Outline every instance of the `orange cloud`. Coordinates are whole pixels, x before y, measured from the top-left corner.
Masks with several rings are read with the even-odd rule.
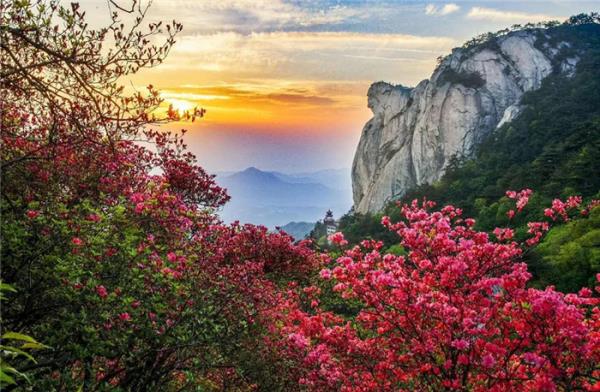
[[[134,84],[142,86],[150,80],[163,91],[163,97],[177,108],[201,107],[208,110],[202,124],[219,127],[244,125],[254,132],[286,134],[291,132],[320,133],[334,133],[340,130],[357,133],[370,114],[366,106],[366,94],[369,86],[375,79],[414,85],[423,79],[435,65],[435,57],[444,53],[454,44],[454,40],[446,37],[432,37],[401,34],[385,34],[338,32],[278,32],[240,34],[236,32],[186,35],[180,38],[164,64],[154,69],[146,70],[135,76]]]
[[[228,124],[246,125],[250,128],[271,132],[285,133],[294,130],[302,129],[309,133],[323,131],[336,128],[332,122],[332,115],[341,127],[350,127],[353,121],[363,122],[367,113],[365,95],[370,82],[339,82],[335,83],[315,81],[276,83],[267,83],[256,81],[233,84],[208,84],[202,85],[188,84],[166,87],[161,93],[166,102],[172,104],[176,108],[188,109],[197,106],[207,110],[203,124],[224,126]]]

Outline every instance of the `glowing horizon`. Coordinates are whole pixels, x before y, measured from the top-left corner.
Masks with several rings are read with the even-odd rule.
[[[316,0],[308,2],[279,0],[222,0],[218,2],[183,0],[158,0],[152,6],[148,17],[151,21],[176,19],[185,27],[165,63],[134,75],[128,83],[139,88],[151,83],[161,90],[163,98],[176,109],[188,110],[196,106],[206,109],[206,117],[192,124],[173,124],[169,127],[188,128],[187,141],[201,164],[211,171],[243,169],[250,166],[287,171],[340,167],[349,167],[362,128],[371,115],[367,105],[366,94],[370,83],[381,80],[412,87],[428,77],[435,67],[437,57],[449,53],[451,49],[478,34],[503,28],[515,23],[565,18],[570,15],[594,10],[594,2],[556,2],[550,15],[547,7],[537,2],[454,1],[366,1]],[[106,3],[100,0],[82,2],[99,26],[107,17]]]

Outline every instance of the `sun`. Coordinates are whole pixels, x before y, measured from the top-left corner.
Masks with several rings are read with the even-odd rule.
[[[190,101],[184,100],[175,99],[171,99],[167,102],[174,107],[172,108],[180,113],[184,113],[185,111],[189,111],[193,110],[196,105]]]

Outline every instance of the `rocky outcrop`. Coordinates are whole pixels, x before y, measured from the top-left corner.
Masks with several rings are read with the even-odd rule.
[[[374,117],[365,124],[354,159],[352,177],[355,212],[362,213],[379,211],[389,200],[400,197],[411,187],[436,181],[441,177],[452,156],[470,156],[477,145],[499,126],[514,119],[521,111],[520,98],[525,92],[539,88],[543,79],[553,71],[572,74],[579,57],[557,55],[570,45],[564,41],[551,46],[543,30],[513,32],[473,47],[454,49],[451,55],[444,58],[429,80],[424,80],[413,88],[392,85],[384,82],[373,83],[368,92],[368,105]],[[546,43],[535,42],[543,37]]]

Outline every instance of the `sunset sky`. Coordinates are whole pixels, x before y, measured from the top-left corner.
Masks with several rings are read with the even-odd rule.
[[[154,0],[148,19],[177,20],[185,26],[166,62],[157,68],[142,72],[131,80],[132,85],[141,87],[151,83],[162,90],[164,98],[180,109],[199,105],[207,110],[206,118],[193,124],[184,124],[188,130],[187,141],[201,164],[211,171],[239,170],[249,166],[287,172],[297,172],[350,166],[361,129],[372,113],[367,109],[366,91],[372,82],[380,80],[412,86],[431,75],[437,58],[477,34],[498,30],[513,24],[555,19],[562,20],[575,13],[598,11],[600,2],[552,1],[489,1],[467,2],[371,1],[197,0]],[[95,23],[100,23],[108,17],[107,1],[89,0],[80,2]]]

